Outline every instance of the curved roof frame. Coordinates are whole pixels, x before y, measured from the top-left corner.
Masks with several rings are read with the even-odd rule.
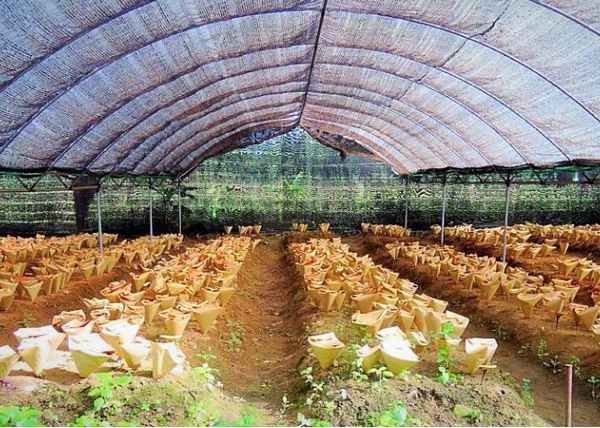
[[[600,123],[600,111],[593,102],[579,96],[586,95],[576,86],[570,86],[570,82],[566,82],[566,87],[546,74],[544,67],[538,68],[527,60],[512,53],[501,46],[500,40],[495,44],[482,40],[484,35],[491,30],[513,4],[529,3],[557,14],[595,36],[600,37],[600,32],[587,23],[583,19],[545,1],[537,0],[516,0],[508,2],[501,14],[482,31],[471,35],[451,25],[435,22],[435,17],[427,20],[431,15],[425,14],[419,17],[390,14],[375,10],[368,10],[370,5],[362,5],[353,9],[350,1],[347,7],[337,7],[327,8],[327,0],[298,0],[292,3],[275,0],[260,5],[266,10],[246,10],[238,14],[229,14],[216,19],[200,22],[195,22],[188,26],[165,32],[157,37],[141,41],[138,47],[129,47],[122,52],[112,55],[106,60],[91,65],[91,69],[85,71],[77,78],[70,82],[64,81],[53,89],[55,94],[38,105],[28,105],[23,110],[31,109],[32,113],[25,121],[8,132],[9,136],[0,147],[0,157],[9,146],[33,123],[56,103],[64,95],[81,88],[81,84],[127,56],[139,53],[144,48],[183,34],[194,29],[227,23],[255,16],[282,14],[308,13],[316,16],[321,14],[321,20],[317,30],[313,27],[307,27],[307,31],[302,37],[298,36],[294,43],[275,46],[268,48],[276,51],[287,48],[304,47],[308,50],[312,50],[312,66],[307,70],[308,76],[305,82],[306,86],[296,124],[308,123],[312,118],[304,113],[305,107],[309,113],[310,109],[327,108],[333,101],[322,98],[322,102],[311,103],[311,94],[352,99],[348,94],[334,93],[315,90],[311,92],[311,86],[319,81],[319,76],[312,76],[316,66],[331,66],[348,67],[352,69],[370,69],[375,73],[386,74],[396,79],[402,79],[410,83],[405,93],[399,97],[391,97],[377,88],[362,85],[363,81],[353,85],[348,82],[330,82],[322,84],[336,87],[360,90],[397,103],[401,103],[418,112],[419,117],[426,117],[437,124],[434,129],[412,118],[408,118],[404,110],[400,111],[389,104],[377,103],[363,97],[360,102],[370,105],[383,113],[374,117],[367,117],[362,110],[352,106],[350,102],[336,104],[339,111],[338,116],[344,117],[345,113],[354,113],[354,119],[360,115],[361,119],[357,124],[359,130],[361,126],[363,133],[368,129],[376,134],[380,134],[386,137],[374,143],[360,132],[353,132],[352,136],[364,139],[363,144],[375,145],[382,144],[397,151],[407,147],[412,147],[414,153],[414,145],[404,146],[419,136],[422,130],[434,139],[430,142],[423,140],[420,146],[423,151],[422,166],[433,165],[437,162],[428,163],[427,159],[438,159],[443,164],[448,164],[444,155],[434,152],[429,146],[434,140],[443,143],[443,147],[457,156],[463,164],[469,164],[452,145],[452,141],[437,132],[442,129],[437,126],[443,126],[444,132],[448,130],[467,146],[471,147],[481,158],[485,159],[491,168],[498,166],[485,157],[478,148],[478,144],[470,142],[457,132],[433,111],[427,111],[415,103],[401,99],[413,88],[425,88],[448,100],[453,105],[468,112],[468,117],[477,119],[485,128],[490,130],[522,159],[525,165],[533,166],[537,163],[519,150],[511,136],[503,134],[503,129],[496,127],[493,116],[491,121],[477,107],[463,101],[442,88],[436,87],[436,82],[423,82],[432,71],[439,72],[450,79],[472,88],[510,112],[557,151],[561,156],[552,155],[556,164],[575,164],[598,163],[600,159],[594,159],[595,153],[587,160],[587,153],[581,150],[572,153],[584,154],[585,159],[574,158],[568,154],[568,144],[565,148],[552,132],[548,135],[546,126],[543,121],[540,127],[532,116],[536,112],[519,112],[518,103],[512,103],[501,94],[495,93],[487,87],[473,80],[469,80],[469,76],[445,68],[444,65],[470,42],[484,49],[495,52],[548,84],[586,113],[590,120],[595,122],[596,126],[584,131],[591,136]],[[167,157],[153,159],[151,170],[140,169],[140,165],[146,165],[143,158],[133,163],[133,169],[124,173],[151,173],[180,175],[183,173],[177,170],[177,165],[194,154],[202,154],[209,149],[211,153],[217,153],[220,149],[211,149],[211,141],[227,141],[233,144],[229,137],[219,138],[211,136],[215,133],[204,133],[204,128],[180,139],[178,135],[187,135],[180,131],[191,126],[192,128],[212,114],[210,108],[199,110],[200,117],[188,118],[186,114],[189,110],[170,111],[172,107],[182,100],[203,92],[201,88],[188,95],[180,95],[166,99],[163,105],[145,111],[132,122],[125,123],[125,129],[109,139],[104,147],[86,162],[84,173],[92,172],[95,163],[111,152],[117,153],[114,148],[121,144],[123,137],[140,126],[149,118],[159,118],[159,122],[163,120],[158,114],[175,114],[177,122],[170,121],[159,127],[152,130],[132,147],[127,139],[122,141],[129,149],[124,158],[115,162],[109,174],[120,174],[122,165],[127,165],[128,159],[137,157],[140,150],[150,149],[148,159],[165,149],[169,150]],[[462,40],[462,44],[439,65],[434,62],[421,61],[402,52],[394,52],[374,46],[369,48],[353,46],[319,44],[320,34],[324,16],[331,12],[353,16],[368,16],[410,23],[443,32]],[[124,98],[113,98],[116,104],[106,105],[107,110],[95,117],[84,117],[89,126],[73,132],[75,138],[66,135],[58,154],[48,162],[44,169],[47,173],[53,171],[68,155],[70,151],[79,147],[80,143],[87,141],[90,136],[95,138],[94,131],[97,126],[118,121],[119,112],[134,104],[144,96],[159,88],[164,88],[170,83],[177,81],[185,75],[228,59],[218,58],[201,65],[197,63],[195,68],[177,69],[171,75],[148,88],[131,94]],[[426,67],[426,72],[422,77],[414,78],[399,75],[374,66],[346,64],[333,61],[325,62],[318,61],[319,50],[325,47],[355,49],[371,52],[380,52],[400,58],[404,61],[413,62]],[[0,93],[8,89],[54,56],[72,46],[87,35],[113,23],[129,14],[135,19],[135,13],[145,7],[157,7],[162,10],[163,0],[143,1],[128,7],[124,2],[124,7],[113,14],[71,35],[41,56],[33,59],[8,80],[0,84]],[[251,115],[269,108],[262,109],[258,106],[241,113],[232,113],[228,118],[235,119],[234,124],[239,124],[232,132],[237,135],[244,131],[234,132],[239,128],[247,128],[248,134],[253,134],[253,123],[262,122]],[[238,101],[232,95],[233,103],[226,102],[215,111],[226,110],[238,104],[248,102],[241,95]],[[277,115],[270,118],[265,118],[264,123],[283,123],[289,126],[283,117]],[[171,133],[168,138],[158,141],[154,139],[167,127]],[[592,144],[578,138],[586,138],[587,134],[575,135],[575,141],[583,141],[582,147],[587,149]],[[248,75],[252,71],[244,70],[225,78],[234,80],[238,76]],[[414,132],[410,128],[404,129],[398,118],[413,124]],[[186,46],[190,54],[190,59],[194,59],[187,39],[183,38],[179,41]],[[16,158],[25,159],[29,151],[20,151],[25,154],[20,156],[18,151],[13,151]],[[458,167],[449,164],[446,168],[427,168],[434,170],[445,170]],[[373,128],[372,123],[383,120],[380,126],[381,130]],[[387,135],[384,128],[395,129],[394,136]],[[272,70],[286,66],[278,65],[261,68]],[[287,82],[300,84],[305,81],[300,78]],[[196,164],[192,158],[189,163],[181,165],[187,170],[188,164]],[[95,173],[106,174],[105,170],[97,169]],[[253,53],[263,52],[265,50],[262,46]],[[205,88],[218,82],[218,79],[207,84]],[[391,164],[396,168],[402,165],[402,162]],[[247,117],[247,123],[238,118],[241,116]],[[26,135],[34,141],[36,134]],[[398,138],[397,132],[409,138]],[[278,8],[276,6],[288,4],[287,8]],[[297,63],[297,65],[308,65],[306,61]],[[184,157],[172,157],[173,152]],[[164,18],[168,23],[169,17],[164,12]],[[29,140],[24,140],[18,144],[25,144]],[[513,167],[519,168],[524,166],[515,164]],[[241,56],[254,52],[244,52]],[[301,94],[302,90],[293,92]],[[489,141],[491,146],[496,143]],[[262,98],[257,95],[254,99]],[[562,155],[564,161],[559,160]],[[577,70],[586,70],[581,67]],[[53,111],[52,116],[58,113]],[[285,80],[285,74],[281,80]],[[172,161],[166,161],[171,157]]]
[[[121,137],[159,111],[169,107],[178,102],[202,91],[214,84],[218,81],[212,81],[210,83],[190,91],[173,99],[166,105],[147,111],[131,126],[112,139],[112,141],[100,152],[92,158],[84,168],[86,170],[90,167],[103,155],[112,148],[112,146],[118,142]],[[47,172],[51,171],[62,159],[65,155],[81,141],[85,139],[95,128],[120,110],[125,105],[154,90],[157,86],[152,89],[141,93],[125,101],[116,109],[93,124],[66,146],[54,160],[51,165],[47,168]],[[275,65],[268,67],[261,67],[249,70],[244,70],[232,75],[227,76],[224,80],[257,72],[264,71],[266,72],[280,68],[298,65],[309,65],[305,62],[295,62],[285,64]],[[199,71],[196,69],[188,73],[170,78],[167,82],[163,83],[163,85],[170,83],[184,76]]]
[[[105,154],[121,141],[124,136],[141,126],[155,114],[169,108],[176,103],[182,101],[199,93],[209,87],[215,85],[219,81],[214,81],[209,84],[199,89],[190,95],[179,98],[179,97],[163,106],[148,114],[143,114],[144,120],[136,121],[130,126],[126,127],[126,129],[114,138],[97,154],[90,159],[83,169],[88,170]],[[133,147],[131,151],[124,154],[123,160],[132,154],[136,150],[144,145],[147,140],[157,133],[162,132],[166,127],[171,125],[175,121],[179,119],[183,113],[179,112],[177,116],[171,119],[162,127],[152,130],[150,134]],[[225,99],[246,94],[246,91],[239,92],[219,93],[217,96]],[[293,78],[280,84],[291,83],[301,83],[305,80],[299,80]],[[241,73],[237,76],[244,76],[261,70],[254,69],[248,72]],[[284,64],[273,68],[283,68],[301,64]],[[203,104],[207,103],[213,99],[209,97]],[[254,88],[251,90],[256,90],[261,88]],[[199,106],[195,106],[194,109],[198,109]]]
[[[526,117],[513,108],[503,100],[480,86],[446,69],[420,61],[414,58],[397,54],[397,53],[379,48],[373,48],[368,51],[379,52],[402,58],[404,60],[420,64],[428,68],[427,74],[423,78],[432,70],[442,73],[467,85],[478,91],[483,93],[509,110],[525,122],[560,152],[570,163],[572,160],[562,148],[552,141],[552,139],[536,125],[533,123]],[[365,50],[362,48],[350,47],[350,49],[357,50]],[[378,70],[382,72],[386,72],[385,70],[374,68],[372,70]],[[353,66],[347,63],[338,65],[342,65]],[[339,63],[330,63],[334,65]],[[335,46],[338,48],[342,46]]]
[[[4,151],[18,136],[22,131],[46,110],[59,100],[67,92],[121,59],[137,52],[142,49],[162,41],[199,28],[215,25],[221,23],[254,16],[286,13],[305,12],[308,10],[302,9],[295,9],[286,11],[278,10],[255,13],[250,13],[233,17],[229,17],[205,23],[190,26],[181,30],[166,34],[164,37],[159,37],[144,45],[114,56],[111,60],[104,63],[83,74],[76,80],[57,92],[51,99],[38,108],[36,112],[19,126],[14,133],[0,148],[0,156]],[[289,47],[289,45],[273,46],[274,49]],[[315,42],[312,46],[316,46]],[[246,54],[251,52],[243,52]]]
[[[256,118],[252,118],[252,122],[239,121],[240,115],[232,115],[228,118],[232,123],[225,122],[220,125],[226,125],[225,132],[229,134],[232,130],[244,127],[249,128],[251,132],[255,131],[254,127],[257,122],[280,122],[292,127],[295,126],[298,114],[291,111],[285,111],[282,115],[274,117],[267,115]],[[164,164],[169,157],[173,157],[177,151],[185,150],[186,154],[179,159],[185,159],[189,157],[192,152],[206,149],[206,146],[209,146],[211,140],[224,137],[219,135],[208,134],[210,138],[199,145],[186,148],[179,146],[174,147],[168,151],[167,156],[162,159],[152,161],[152,174],[157,175],[162,175],[166,170],[165,166],[159,171],[160,165]],[[253,109],[250,113],[254,113],[269,110],[282,109],[291,105],[288,103],[282,103],[271,107]],[[294,102],[294,104],[300,105],[301,101],[299,100]],[[194,138],[190,138],[187,143],[191,144]],[[173,175],[172,172],[167,175]],[[289,117],[293,118],[288,121]],[[194,137],[198,137],[197,133]]]
[[[465,40],[465,42],[472,42],[497,53],[516,63],[530,71],[564,94],[566,96],[577,104],[591,116],[600,124],[600,118],[591,111],[582,103],[565,89],[551,80],[542,73],[526,63],[501,49],[494,47],[494,46],[476,39],[475,36],[470,36],[454,30],[438,25],[424,21],[406,17],[402,17],[380,14],[371,12],[365,13],[342,9],[338,11],[350,14],[367,15],[399,20],[410,22],[428,27],[434,28],[441,31],[452,34]]]
[[[154,159],[152,165],[158,163],[162,163],[176,150],[180,150],[184,145],[188,145],[193,138],[212,135],[213,131],[231,119],[239,119],[247,114],[257,112],[274,106],[266,106],[263,104],[256,107],[247,109],[242,113],[235,111],[230,115],[219,118],[219,125],[213,127],[210,134],[205,131],[212,126],[212,123],[206,123],[207,128],[196,126],[189,127],[190,136],[186,138],[184,144],[176,144],[169,147],[166,140],[162,140],[152,151],[145,155],[143,159]],[[287,96],[298,98],[298,100],[291,103],[300,105],[303,91],[292,91],[287,93],[285,92],[261,95],[249,100],[243,99],[229,104],[221,109],[210,113],[204,114],[202,116],[190,123],[191,126],[201,121],[206,121],[210,115],[220,113],[224,110],[234,107],[240,104],[249,104],[262,98],[264,99],[277,98],[282,99]],[[153,158],[152,153],[160,150],[159,147],[164,145],[167,149],[167,154],[158,158]],[[277,107],[283,107],[287,104],[280,102],[273,104]],[[140,163],[137,163],[132,171],[133,173],[139,167]],[[289,100],[287,105],[292,106]],[[299,110],[297,114],[299,117]]]
[[[375,68],[359,66],[349,66],[353,68],[366,68],[382,74],[387,74],[400,79],[405,80],[415,85],[426,88],[432,91],[460,107],[466,110],[489,128],[511,147],[523,161],[526,165],[532,163],[527,160],[517,148],[515,148],[513,144],[509,142],[503,134],[478,113],[471,108],[460,101],[445,93],[433,87],[416,80],[388,73]],[[357,84],[357,88],[365,90],[365,88]],[[378,95],[384,95],[383,93]]]

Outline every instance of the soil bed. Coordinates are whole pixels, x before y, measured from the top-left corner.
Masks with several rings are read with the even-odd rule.
[[[499,349],[496,358],[501,369],[511,374],[519,383],[524,377],[532,381],[535,410],[551,424],[564,425],[563,417],[565,382],[562,373],[554,375],[550,369],[546,369],[538,357],[540,342],[545,345],[546,360],[556,354],[563,363],[568,362],[572,355],[580,358],[581,375],[583,379],[600,372],[600,350],[592,334],[582,329],[573,328],[572,321],[561,321],[559,330],[555,330],[555,320],[551,315],[536,311],[533,318],[524,321],[521,311],[516,305],[498,297],[491,301],[480,299],[476,290],[470,292],[443,275],[438,278],[425,266],[415,267],[410,261],[400,258],[394,261],[384,247],[386,243],[395,242],[399,239],[370,235],[356,235],[343,238],[358,255],[370,254],[375,262],[398,272],[404,277],[416,283],[422,291],[432,296],[449,301],[451,309],[471,318],[471,324],[463,337],[495,337],[499,342]],[[586,381],[576,381],[573,418],[575,425],[588,426],[596,425],[600,419],[600,402],[592,401]],[[421,238],[417,240],[423,243],[433,243]],[[485,255],[484,249],[480,255]]]

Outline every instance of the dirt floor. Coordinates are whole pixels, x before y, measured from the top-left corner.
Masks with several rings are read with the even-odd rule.
[[[399,273],[417,284],[424,293],[450,301],[450,308],[470,318],[471,323],[464,337],[495,337],[500,344],[497,356],[499,366],[518,380],[525,378],[531,379],[536,404],[535,409],[544,419],[555,425],[564,424],[563,418],[565,382],[561,366],[573,356],[580,358],[581,380],[576,381],[574,408],[574,424],[582,426],[596,426],[600,420],[600,401],[592,401],[586,378],[600,373],[600,348],[593,334],[573,326],[570,320],[561,322],[559,329],[555,331],[555,321],[553,316],[537,312],[532,319],[524,320],[520,310],[512,303],[506,302],[503,297],[497,297],[492,301],[484,301],[475,290],[469,292],[443,275],[436,279],[429,269],[423,266],[415,268],[410,261],[402,259],[393,260],[384,247],[385,243],[394,242],[399,239],[368,235],[356,235],[343,238],[352,250],[360,254],[369,254],[376,262]],[[558,355],[561,362],[560,373],[554,374],[552,370],[544,366],[554,355]],[[463,245],[458,249],[469,252],[476,252],[482,255],[493,255],[493,250],[487,245],[477,251],[471,246]],[[425,244],[435,242],[421,237],[419,241]]]
[[[200,337],[196,331],[188,329],[182,346],[188,355],[196,354],[195,360],[199,363],[197,355],[207,353],[216,356],[211,365],[220,370],[224,391],[239,397],[278,416],[283,396],[291,390],[291,385],[297,375],[297,363],[303,353],[304,329],[304,320],[307,314],[314,311],[304,304],[299,292],[303,284],[294,267],[287,261],[281,237],[264,237],[263,242],[247,257],[238,276],[237,291],[227,306],[227,314],[210,333],[208,337]]]
[[[318,233],[294,233],[264,237],[264,241],[246,259],[237,279],[237,292],[229,302],[226,313],[206,335],[200,334],[194,322],[190,323],[180,344],[187,356],[191,367],[200,367],[205,363],[220,371],[216,378],[223,384],[202,388],[192,369],[188,375],[155,382],[146,374],[134,376],[134,381],[118,395],[118,412],[101,415],[108,421],[132,420],[145,425],[215,425],[227,421],[231,425],[242,417],[251,417],[254,425],[297,425],[297,412],[312,418],[344,425],[374,425],[390,406],[401,401],[415,418],[428,425],[517,425],[562,424],[562,376],[554,376],[526,351],[520,356],[521,344],[530,343],[535,346],[534,337],[507,336],[511,331],[506,327],[496,328],[495,333],[482,326],[486,319],[471,299],[452,292],[443,284],[437,286],[422,272],[414,272],[406,266],[392,261],[381,247],[384,240],[370,236],[353,236],[344,238],[358,254],[370,253],[374,259],[419,284],[425,292],[437,297],[446,298],[462,313],[478,319],[469,328],[466,336],[497,337],[500,343],[497,358],[500,370],[490,375],[482,386],[479,377],[465,377],[465,381],[445,386],[435,381],[437,364],[424,362],[411,376],[386,382],[357,382],[352,379],[354,356],[352,344],[360,343],[349,321],[351,313],[348,309],[327,314],[320,313],[306,297],[302,280],[286,252],[286,244],[316,237],[331,237],[335,235]],[[29,383],[0,385],[0,399],[19,404],[29,404],[45,409],[44,421],[49,424],[67,423],[90,406],[86,393],[95,381],[93,376],[83,382],[72,375],[37,381],[23,371],[19,377],[30,379]],[[99,296],[99,290],[110,282],[130,276],[128,268],[120,266],[111,274],[95,277],[87,284],[80,273],[75,273],[65,293],[41,298],[33,304],[17,299],[10,313],[0,313],[0,344],[15,344],[11,333],[16,327],[45,325],[60,311],[82,308],[81,298]],[[333,331],[349,345],[337,368],[327,373],[320,370],[306,343],[307,333]],[[598,403],[591,401],[587,392],[577,395],[575,421],[579,425],[596,425],[599,419]],[[523,402],[524,392],[521,386],[523,378],[531,379],[536,411],[544,421],[531,412]],[[313,405],[306,404],[313,394],[310,385],[300,373],[308,368],[314,371],[315,382],[324,384]],[[478,411],[482,417],[473,420],[455,415],[453,409],[463,404]],[[144,331],[143,335],[149,339],[163,332],[162,324],[157,323]],[[551,351],[556,344],[548,339],[548,347]],[[67,394],[70,398],[61,403],[62,394]],[[125,374],[121,367],[114,372]],[[164,405],[172,404],[167,413]],[[35,394],[27,395],[37,386]]]

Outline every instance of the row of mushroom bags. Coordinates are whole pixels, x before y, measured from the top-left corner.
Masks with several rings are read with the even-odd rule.
[[[392,237],[410,237],[413,230],[397,225],[387,225],[379,224],[361,223],[361,231],[364,233],[371,233],[375,235],[380,235]]]
[[[117,264],[131,265],[138,262],[143,266],[150,266],[165,249],[170,249],[174,242],[181,242],[177,235],[163,235],[155,238],[152,245],[147,244],[148,238],[140,238],[132,241],[124,240],[117,243],[118,235],[108,234],[103,235],[104,250],[102,254],[97,247],[98,240],[96,235],[81,234],[61,238],[37,236],[36,238],[10,238],[9,248],[14,249],[20,248],[14,264],[6,259],[0,264],[0,310],[8,311],[17,297],[25,298],[33,302],[41,295],[49,296],[63,291],[75,272],[80,272],[88,283],[91,277],[111,273]]]
[[[237,228],[238,233],[240,236],[249,235],[256,235],[260,234],[262,229],[262,225],[258,224],[253,225],[238,225]],[[231,225],[225,225],[224,228],[225,235],[230,235],[235,227]]]
[[[261,240],[248,238],[227,236],[191,246],[173,255],[167,251],[151,266],[140,265],[140,273],[130,273],[130,280],[115,281],[100,291],[100,296],[82,301],[85,308],[62,312],[55,316],[51,325],[34,328],[22,328],[14,332],[18,345],[16,351],[8,345],[0,347],[0,379],[6,377],[18,359],[22,358],[36,376],[40,376],[67,338],[66,349],[61,357],[66,359],[69,354],[80,376],[85,377],[97,370],[108,361],[127,366],[130,370],[150,369],[154,378],[159,378],[184,365],[185,355],[177,345],[192,318],[201,334],[206,334],[214,324],[235,292],[236,277],[246,256]],[[158,324],[163,326],[151,341],[140,335],[143,328]],[[169,245],[172,250],[178,250],[182,240],[181,235]],[[164,242],[161,237],[155,237],[153,242]]]
[[[600,249],[600,224],[586,225],[543,225],[532,223],[526,223],[518,226],[527,230],[536,237],[541,238],[556,239],[561,242],[567,242],[568,244],[577,248],[582,248]]]
[[[528,257],[532,259],[538,257],[542,258],[551,255],[553,251],[557,249],[556,245],[558,240],[568,230],[569,236],[580,233],[585,227],[568,228],[564,226],[541,226],[528,223],[524,225],[516,225],[507,229],[510,244],[507,244],[507,258],[517,261]],[[577,293],[582,287],[591,288],[590,296],[595,305],[600,305],[600,265],[588,258],[576,257],[558,257],[551,266],[555,269],[552,279],[552,283],[568,287],[570,293]],[[471,225],[463,225],[451,228],[444,228],[458,239],[491,243],[495,246],[499,245],[501,228],[485,229],[476,229]],[[565,255],[569,245],[569,241],[558,242],[561,254]],[[542,245],[527,242],[532,236],[536,239],[543,241]],[[585,226],[593,230],[596,226]],[[556,237],[549,240],[548,236]],[[595,310],[591,309],[590,314]]]
[[[305,243],[294,243],[289,245],[289,250],[303,279],[308,293],[322,311],[338,309],[347,304],[355,309],[351,322],[364,334],[378,340],[379,344],[372,347],[366,345],[357,351],[357,356],[361,359],[364,370],[368,371],[381,357],[390,371],[396,374],[408,369],[420,362],[422,353],[430,346],[445,346],[458,347],[469,322],[469,318],[447,310],[448,302],[422,294],[417,294],[417,285],[405,279],[400,278],[399,274],[374,263],[368,255],[360,257],[338,238],[330,239],[312,239]],[[315,356],[324,370],[330,368],[345,346],[332,332],[326,332],[308,337],[308,341]],[[465,341],[467,371],[472,374],[481,367],[489,365],[497,348],[496,339],[472,338]],[[452,324],[451,338],[445,338],[452,343],[443,343],[437,338],[446,323]]]
[[[294,222],[292,224],[291,222],[291,227],[292,231],[298,232],[302,233],[307,231],[308,229],[308,224],[304,223],[300,223]],[[331,226],[329,222],[321,222],[323,223],[318,223],[317,226],[319,231],[325,233],[329,232]]]
[[[507,228],[507,250],[516,252],[512,257],[518,260],[521,256],[532,258],[547,256],[555,252],[565,255],[569,247],[577,249],[594,250],[600,249],[600,225],[541,225],[527,222],[523,224],[516,224]],[[503,241],[504,227],[490,228],[475,228],[469,224],[443,228],[446,236],[468,239],[473,241],[489,243],[497,246]],[[431,227],[433,234],[440,234],[441,226],[435,225]],[[527,242],[533,240],[539,242]]]
[[[595,299],[593,307],[573,302],[580,289],[580,285],[574,285],[571,280],[554,278],[547,282],[542,275],[532,275],[519,267],[511,267],[506,263],[497,260],[493,257],[468,254],[455,250],[452,246],[422,245],[417,241],[412,242],[399,242],[386,244],[386,248],[393,259],[402,258],[410,260],[414,266],[425,265],[437,275],[448,275],[455,284],[461,284],[470,292],[475,286],[481,290],[480,297],[490,301],[500,294],[509,302],[514,302],[522,311],[525,318],[531,318],[537,307],[556,316],[557,320],[562,316],[568,314],[572,315],[575,326],[581,325],[596,334],[600,334],[600,325],[598,321],[600,302],[597,295],[591,296]]]
[[[552,255],[558,247],[560,255],[565,255],[571,241],[559,241],[564,226],[557,227],[560,232],[554,233],[554,226],[543,226],[535,227],[530,224],[527,225],[517,225],[507,228],[507,258],[517,261],[527,258],[533,259],[537,257],[542,258]],[[600,299],[600,265],[589,259],[578,257],[557,257],[556,262],[556,274],[553,279],[566,281],[570,283],[574,280],[578,285],[591,285],[595,288],[592,292],[594,302]],[[456,238],[485,243],[490,243],[495,246],[499,246],[502,238],[503,228],[495,228],[475,229],[472,225],[463,225],[444,229],[447,234]],[[541,244],[527,242],[532,236],[544,242]],[[547,238],[547,236],[559,236],[556,238]],[[543,235],[540,230],[544,231]]]
[[[528,242],[533,235],[527,230],[517,226],[507,227],[506,248],[507,258],[517,261],[527,258],[534,259],[538,257],[542,258],[551,255],[560,254],[564,255],[568,247],[567,241],[559,241],[556,239],[545,239],[543,243]],[[504,238],[504,227],[486,228],[474,228],[472,224],[462,225],[444,228],[444,233],[446,237],[470,241],[473,242],[490,244],[498,248],[503,242]],[[431,229],[434,235],[439,235],[441,232],[441,226],[434,225]]]

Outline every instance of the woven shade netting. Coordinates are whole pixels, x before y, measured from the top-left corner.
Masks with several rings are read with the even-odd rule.
[[[96,0],[7,0],[0,2],[0,169],[7,171],[60,171],[106,175],[185,175],[205,159],[236,148],[257,143],[300,126],[324,144],[384,160],[398,173],[434,170],[600,163],[600,1],[594,0]]]

